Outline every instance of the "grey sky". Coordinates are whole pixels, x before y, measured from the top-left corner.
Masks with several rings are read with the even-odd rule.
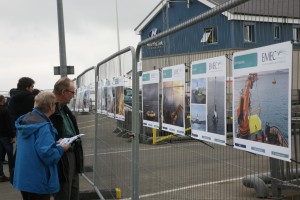
[[[18,79],[23,76],[27,76],[33,78],[36,82],[36,88],[43,89],[51,89],[56,81],[60,76],[53,76],[53,66],[59,66],[59,49],[58,38],[57,9],[56,0],[11,0],[7,1],[1,0],[0,5],[0,24],[1,28],[0,35],[0,91],[7,91],[16,86]],[[96,64],[117,51],[116,13],[115,0],[63,0],[67,61],[67,65],[75,65],[75,76],[68,76],[73,79],[84,70]],[[161,0],[118,0],[120,43],[121,49],[130,46],[135,46],[141,38],[135,34],[134,29]]]

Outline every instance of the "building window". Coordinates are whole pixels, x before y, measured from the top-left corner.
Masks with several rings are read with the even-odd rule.
[[[300,43],[300,27],[294,27],[293,30],[293,39],[295,43]]]
[[[218,42],[217,37],[217,29],[215,27],[211,27],[209,28],[205,28],[204,31],[201,41],[203,43],[211,44],[216,43]]]
[[[274,40],[280,40],[281,38],[281,29],[280,25],[276,24],[275,26],[274,24],[273,32],[274,36]]]
[[[254,24],[245,24],[244,27],[244,42],[255,42],[255,28]]]

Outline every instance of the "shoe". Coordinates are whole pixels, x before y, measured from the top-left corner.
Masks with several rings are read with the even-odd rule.
[[[0,182],[5,182],[9,181],[9,178],[4,175],[2,176],[0,176]]]
[[[8,162],[9,161],[6,160],[2,161],[2,164],[8,164]]]

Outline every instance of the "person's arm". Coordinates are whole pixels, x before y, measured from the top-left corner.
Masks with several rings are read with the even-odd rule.
[[[57,164],[59,161],[65,150],[66,152],[70,146],[64,146],[56,145],[56,142],[51,132],[50,131],[50,125],[43,126],[45,127],[40,128],[39,132],[36,136],[35,148],[38,155],[45,165],[50,165]]]

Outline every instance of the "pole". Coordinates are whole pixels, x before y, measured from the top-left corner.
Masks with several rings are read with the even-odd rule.
[[[60,67],[61,77],[63,77],[67,76],[67,67],[66,54],[65,39],[64,24],[63,11],[63,7],[62,0],[57,0],[57,6],[58,24],[59,42],[60,63]]]
[[[117,32],[117,39],[118,47],[118,51],[120,51],[120,41],[119,32],[119,28],[118,13],[118,0],[115,0],[116,6],[116,16]],[[119,73],[120,77],[122,75],[121,68],[121,60],[120,56],[118,56],[119,62]]]

